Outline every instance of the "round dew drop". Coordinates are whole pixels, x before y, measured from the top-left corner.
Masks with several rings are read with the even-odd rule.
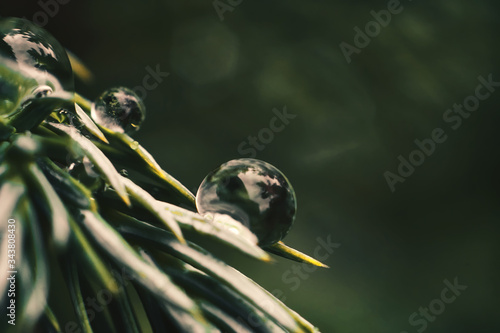
[[[130,89],[123,87],[118,87],[107,90],[97,98],[92,107],[92,118],[100,125],[110,130],[121,133],[132,134],[138,131],[145,118],[145,107],[141,99]]]
[[[45,82],[50,82],[55,85],[61,83],[63,89],[69,91],[74,90],[73,73],[70,62],[65,49],[50,33],[25,19],[13,18],[0,18],[0,57],[14,62],[19,72],[26,76],[30,76],[37,81],[39,85],[48,84]]]
[[[65,49],[51,34],[27,20],[19,18],[0,18],[0,115],[12,115],[27,101],[33,98],[41,98],[53,93],[65,94],[74,90],[73,74],[70,62]]]
[[[199,187],[196,197],[196,203],[199,213],[203,215],[210,213],[226,214],[246,225],[258,238],[260,247],[273,244],[284,238],[292,226],[296,212],[296,198],[295,193],[290,183],[283,173],[269,163],[254,159],[244,158],[229,161],[207,175]]]

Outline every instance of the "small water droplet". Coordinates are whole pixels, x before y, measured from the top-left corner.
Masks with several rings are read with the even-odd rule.
[[[132,134],[138,131],[145,118],[145,107],[141,99],[130,89],[122,87],[118,87],[107,90],[97,98],[92,107],[92,118],[100,125],[116,132]]]
[[[283,173],[269,163],[258,160],[245,158],[229,161],[207,175],[199,187],[196,197],[196,203],[198,211],[202,216],[209,213],[218,214],[226,214],[246,225],[258,238],[260,247],[276,243],[285,237],[293,223],[296,211],[296,200],[295,193],[290,183]]]
[[[134,141],[130,144],[130,148],[134,150],[135,150],[139,147],[139,143],[138,141]]]

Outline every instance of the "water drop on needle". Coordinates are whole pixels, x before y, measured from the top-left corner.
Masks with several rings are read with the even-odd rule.
[[[107,90],[96,99],[92,108],[92,118],[100,125],[115,132],[130,134],[137,132],[145,118],[145,107],[141,99],[130,89],[123,87],[118,87]]]
[[[273,244],[284,238],[293,224],[296,211],[296,198],[295,193],[290,183],[283,173],[269,163],[260,160],[244,158],[230,161],[208,174],[199,187],[196,197],[196,203],[199,213],[203,215],[210,213],[228,215],[247,226],[258,238],[260,247]]]

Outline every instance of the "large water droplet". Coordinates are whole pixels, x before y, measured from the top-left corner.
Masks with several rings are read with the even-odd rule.
[[[105,91],[94,103],[92,109],[92,118],[100,125],[113,131],[123,133],[132,134],[139,130],[140,127],[145,118],[145,107],[141,99],[130,89],[123,87],[117,87]]]
[[[73,73],[69,59],[65,50],[53,36],[43,29],[25,19],[15,18],[2,18],[0,22],[0,101],[0,114],[8,114],[16,110],[24,102],[28,99],[41,96],[32,96],[38,86],[44,86],[57,93],[67,95],[66,91],[74,91]]]
[[[199,213],[203,215],[211,213],[227,214],[246,225],[258,237],[260,247],[273,244],[284,238],[291,227],[295,217],[296,209],[296,200],[295,193],[290,183],[283,173],[269,163],[260,160],[244,158],[230,161],[208,174],[199,187],[196,198],[196,203]]]

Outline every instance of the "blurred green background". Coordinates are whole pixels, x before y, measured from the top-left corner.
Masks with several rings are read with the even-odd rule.
[[[442,118],[445,111],[474,93],[480,75],[500,82],[498,35],[500,28],[499,2],[401,1],[402,10],[347,63],[339,45],[342,41],[354,45],[355,27],[362,29],[375,18],[369,12],[387,9],[387,1],[237,1],[233,0],[220,19],[212,1],[116,1],[70,1],[56,9],[53,1],[1,1],[0,14],[37,20],[92,70],[95,77],[90,86],[77,81],[77,91],[92,99],[111,86],[141,87],[150,67],[171,74],[146,94],[147,120],[136,137],[157,159],[163,167],[194,191],[207,173],[227,160],[250,156],[237,151],[240,144],[270,125],[274,108],[297,116],[255,156],[274,164],[288,176],[298,196],[298,217],[285,242],[312,255],[318,244],[317,237],[341,244],[325,261],[332,268],[294,274],[294,262],[278,259],[275,265],[260,264],[236,254],[223,254],[230,262],[270,290],[280,290],[288,305],[326,332],[417,332],[424,324],[411,326],[408,317],[440,296],[446,278],[469,287],[424,329],[428,332],[498,332],[499,215],[498,128],[500,117],[500,87],[454,131]],[[438,126],[449,136],[404,183],[397,183],[392,193],[383,175],[387,171],[397,173],[399,154],[406,158],[416,147],[414,140],[427,139]]]

